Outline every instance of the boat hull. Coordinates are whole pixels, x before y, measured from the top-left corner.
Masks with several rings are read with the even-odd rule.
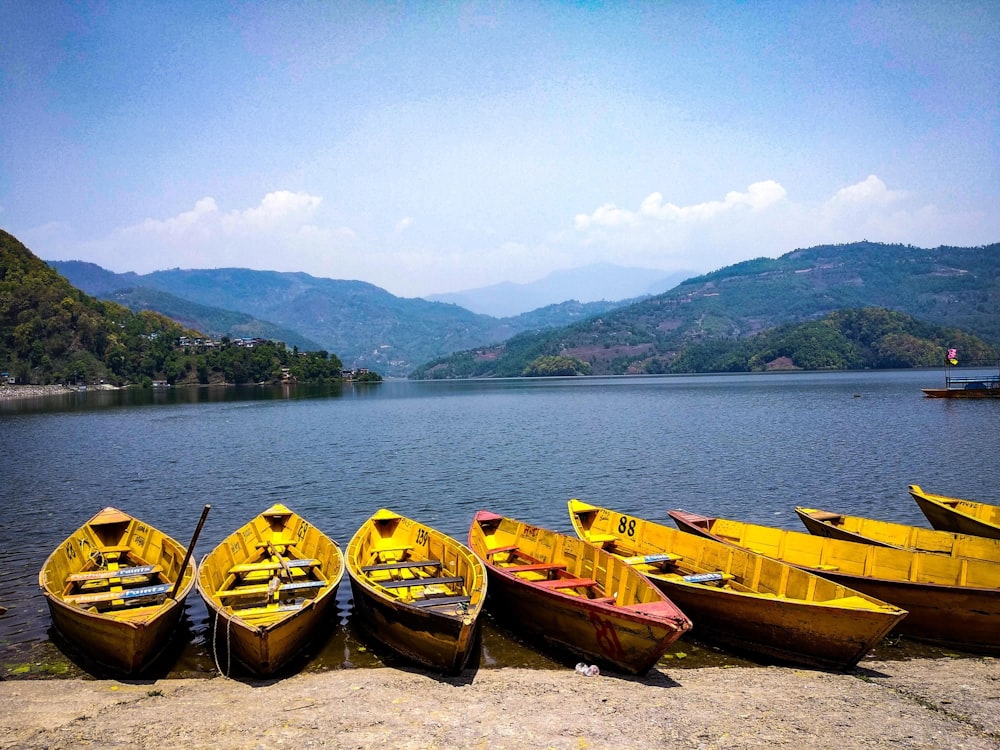
[[[649,559],[668,554],[680,559],[665,563],[632,562],[693,620],[697,637],[735,649],[791,663],[840,671],[850,669],[889,633],[907,613],[902,610],[804,570],[713,540],[699,537],[629,515],[573,500],[569,502],[570,516],[577,534],[584,540],[592,540],[625,559]],[[711,576],[714,572],[732,577],[727,581],[685,580],[685,576]]]
[[[688,617],[646,578],[614,556],[577,539],[483,511],[477,513],[470,529],[469,546],[485,562],[490,579],[489,608],[499,619],[522,634],[566,653],[628,673],[641,674],[648,672],[675,641],[692,627]],[[520,576],[524,566],[558,566],[565,577],[527,579]],[[562,587],[565,582],[584,582],[580,588]]]
[[[918,485],[910,485],[908,491],[928,521],[935,529],[996,539],[1000,539],[1000,506],[924,492]]]
[[[1000,540],[977,536],[911,526],[855,516],[844,515],[817,509],[797,507],[796,512],[810,534],[818,536],[880,546],[946,555],[953,557],[966,557],[1000,563]]]
[[[1000,564],[977,560],[861,544],[679,511],[669,511],[670,515],[681,530],[756,551],[795,566],[810,570],[831,580],[907,610],[908,614],[896,627],[896,632],[917,639],[958,649],[990,654],[1000,654]]]
[[[456,675],[468,666],[479,645],[480,616],[486,597],[488,582],[484,566],[464,544],[437,530],[386,509],[380,509],[360,527],[347,547],[347,569],[350,577],[355,609],[369,636],[409,660],[433,670]]]
[[[138,599],[139,606],[130,606],[125,598],[109,601],[101,600],[107,592],[118,591],[122,597],[147,585],[165,588],[172,593],[186,553],[182,545],[159,530],[114,508],[105,508],[77,530],[49,555],[39,574],[39,583],[47,602],[54,627],[66,641],[88,659],[117,673],[136,675],[146,670],[165,649],[183,613],[184,603],[194,584],[196,567],[189,561],[176,596],[162,595]],[[117,560],[113,564],[127,567],[146,566],[159,568],[159,572],[121,579],[115,578],[72,581],[72,577],[94,576],[99,570],[95,560]],[[83,599],[79,604],[71,600],[74,596]],[[85,597],[99,600],[87,604]],[[100,585],[106,579],[109,585]]]
[[[331,612],[336,606],[336,593],[344,572],[343,556],[335,542],[306,520],[281,505],[274,505],[228,536],[202,560],[198,572],[197,588],[209,611],[213,654],[219,669],[228,675],[234,659],[256,675],[269,676],[288,666],[323,624],[329,622]],[[272,593],[260,590],[269,586],[276,590]],[[278,587],[288,585],[289,592]]]
[[[929,398],[977,399],[993,399],[1000,398],[1000,388],[994,387],[988,388],[929,388],[921,389],[925,396]]]
[[[369,589],[352,581],[355,611],[364,624],[370,636],[410,661],[433,670],[456,675],[468,666],[478,644],[478,619],[467,618],[465,611],[452,607],[452,617],[443,617],[405,605],[401,605],[372,594]]]

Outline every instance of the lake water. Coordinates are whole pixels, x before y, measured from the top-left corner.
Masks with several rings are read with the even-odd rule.
[[[464,540],[474,511],[487,508],[534,524],[572,533],[565,502],[573,497],[667,523],[666,510],[677,508],[802,530],[792,508],[798,504],[926,526],[906,489],[912,482],[930,491],[1000,503],[1000,463],[995,456],[1000,428],[1000,401],[926,400],[918,389],[941,384],[938,371],[901,371],[429,382],[392,381],[366,386],[95,392],[44,399],[0,402],[0,502],[0,602],[10,610],[0,617],[0,675],[80,674],[78,666],[61,655],[37,581],[38,570],[51,550],[99,509],[110,504],[134,514],[187,544],[204,504],[213,506],[195,551],[199,559],[228,533],[276,501],[287,504],[344,546],[364,519],[380,507],[392,508]],[[352,629],[350,587],[346,577],[338,596],[340,621],[308,657],[309,669],[371,664],[377,658]],[[212,657],[206,646],[207,613],[196,592],[189,597],[179,653],[166,674],[212,673]],[[544,658],[491,626],[484,635],[483,665],[545,662]]]

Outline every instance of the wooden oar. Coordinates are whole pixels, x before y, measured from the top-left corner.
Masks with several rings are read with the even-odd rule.
[[[280,554],[270,540],[266,544],[266,551],[273,557],[277,558],[277,562],[281,565],[281,569],[288,580],[292,580],[293,576],[290,567],[284,555]],[[287,551],[287,544],[286,546],[286,553]]]
[[[177,577],[177,580],[172,591],[167,595],[174,600],[181,586],[186,568],[193,554],[194,548],[208,514],[211,508],[211,504],[206,504],[203,509],[201,516],[188,547]]]

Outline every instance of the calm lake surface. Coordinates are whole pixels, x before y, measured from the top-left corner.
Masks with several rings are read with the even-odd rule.
[[[919,388],[940,385],[939,371],[903,371],[438,382],[391,381],[365,386],[95,392],[0,403],[0,503],[0,603],[10,610],[0,617],[0,673],[8,678],[90,674],[64,655],[37,584],[38,571],[50,551],[100,508],[113,504],[188,544],[204,503],[213,507],[195,550],[198,560],[231,531],[275,502],[283,502],[345,546],[357,527],[379,507],[391,508],[464,540],[474,512],[484,508],[572,534],[565,502],[573,497],[669,524],[665,512],[673,507],[803,531],[792,509],[797,504],[927,526],[906,488],[911,483],[930,491],[1000,504],[1000,466],[996,454],[1000,423],[1000,402],[925,399]],[[346,575],[338,596],[338,622],[304,658],[303,668],[323,669],[391,662],[352,628],[350,584]],[[214,674],[206,609],[192,591],[175,655],[158,676]],[[484,633],[481,666],[549,664],[546,658],[489,624]],[[686,637],[677,643],[693,665],[715,653]]]

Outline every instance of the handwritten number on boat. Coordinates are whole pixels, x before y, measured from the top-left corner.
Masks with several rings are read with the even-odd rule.
[[[627,534],[628,537],[633,538],[635,533],[636,521],[625,516],[622,516],[619,523],[618,528],[619,533],[623,534]]]
[[[615,629],[610,623],[604,620],[596,613],[592,612],[590,615],[590,619],[595,631],[597,642],[602,652],[608,657],[613,659],[625,657]]]
[[[418,529],[416,536],[416,544],[419,546],[426,546],[429,538],[429,535],[426,529]]]

